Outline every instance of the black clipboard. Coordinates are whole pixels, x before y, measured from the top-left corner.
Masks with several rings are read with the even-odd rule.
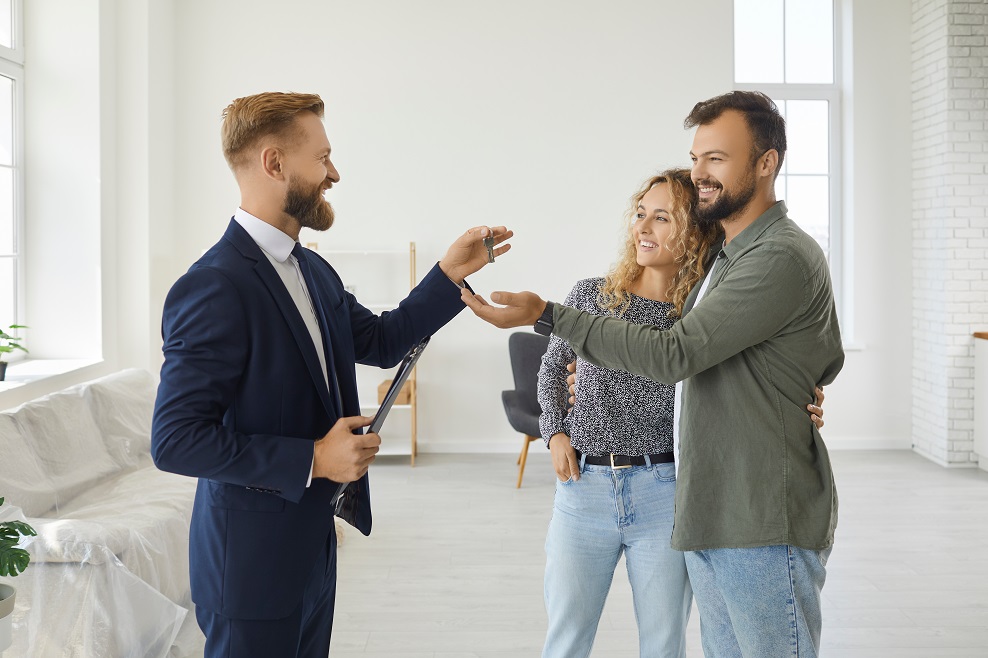
[[[427,336],[420,342],[409,350],[403,359],[393,380],[367,432],[375,433],[379,432],[402,387],[407,380],[415,365],[428,343],[431,337]]]

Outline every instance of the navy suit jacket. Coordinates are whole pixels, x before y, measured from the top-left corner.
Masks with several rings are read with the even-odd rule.
[[[300,604],[307,578],[334,527],[336,483],[318,478],[306,489],[315,440],[323,437],[340,417],[360,415],[354,363],[388,367],[396,365],[411,346],[439,329],[464,307],[458,289],[436,265],[396,310],[377,316],[357,302],[328,263],[313,252],[306,252],[312,277],[309,289],[320,321],[330,381],[327,387],[309,332],[280,277],[256,243],[239,224],[232,220],[224,236],[172,286],[164,305],[162,325],[164,359],[152,425],[152,455],[159,469],[199,478],[190,531],[190,576],[194,603],[230,618],[269,619],[286,617]],[[340,515],[366,535],[372,527],[367,475],[347,487],[338,509]]]

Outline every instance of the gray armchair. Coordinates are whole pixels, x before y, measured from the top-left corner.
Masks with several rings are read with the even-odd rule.
[[[521,486],[530,443],[540,439],[539,418],[541,411],[537,398],[537,381],[541,360],[547,349],[549,339],[538,334],[525,332],[516,332],[509,337],[509,353],[515,386],[514,390],[502,391],[502,400],[508,420],[512,428],[524,435],[524,443],[518,459],[519,471],[517,487]]]

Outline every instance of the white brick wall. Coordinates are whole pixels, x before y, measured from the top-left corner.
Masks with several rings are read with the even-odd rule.
[[[913,341],[913,449],[940,463],[962,465],[973,463],[973,331],[988,329],[988,107],[988,1],[912,0],[912,133]]]

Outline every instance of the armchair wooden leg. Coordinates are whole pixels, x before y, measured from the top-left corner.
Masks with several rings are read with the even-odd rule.
[[[533,437],[525,434],[525,439],[518,463],[520,464],[518,481],[516,488],[520,488],[521,487],[529,446],[532,441],[537,440],[538,437]]]

